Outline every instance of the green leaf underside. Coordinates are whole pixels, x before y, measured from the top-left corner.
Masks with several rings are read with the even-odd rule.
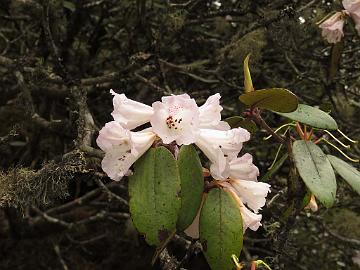
[[[140,233],[144,235],[147,243],[151,245],[158,245],[167,238],[170,234],[176,230],[176,224],[179,210],[181,206],[180,195],[180,179],[177,164],[175,159],[170,151],[164,147],[152,148],[135,163],[134,174],[129,178],[130,212],[135,226]]]
[[[254,91],[253,85],[251,77],[251,75],[249,67],[249,62],[250,54],[248,54],[245,59],[244,62],[244,88],[246,93],[248,93]]]
[[[233,263],[231,259],[232,254],[239,256],[242,248],[243,240],[242,217],[238,205],[230,193],[222,189],[215,188],[210,191],[206,198],[200,214],[200,239],[202,244],[205,257],[212,270],[229,270],[233,268]]]
[[[286,89],[280,88],[274,88],[270,89],[266,89],[258,90],[248,93],[243,94],[239,97],[240,101],[249,106],[255,106],[260,108],[282,113],[296,111],[298,104],[298,100],[297,96],[290,91]]]
[[[288,157],[288,155],[286,152],[280,159],[276,161],[272,168],[266,172],[266,174],[258,181],[263,182],[267,182],[272,176],[275,173],[279,170]]]
[[[294,142],[293,147],[293,152],[296,165],[300,175],[306,185],[315,196],[323,205],[327,207],[331,207],[335,201],[336,191],[336,180],[334,172],[330,163],[326,156],[321,149],[315,143],[308,141],[299,140]]]
[[[199,209],[201,203],[203,190],[204,190],[204,181],[202,167],[201,162],[197,153],[193,145],[183,145],[180,149],[178,159],[178,165],[181,182],[181,207],[177,223],[177,227],[179,230],[183,230],[187,228],[192,222],[196,215]]]
[[[360,195],[360,173],[357,169],[350,165],[346,162],[336,157],[331,155],[327,155],[328,158],[331,164],[335,170],[352,188]]]
[[[303,104],[299,104],[299,105],[296,111],[289,113],[277,113],[292,120],[318,128],[325,129],[334,130],[338,129],[337,123],[336,122],[330,115],[325,112],[311,106],[310,106]]]
[[[240,116],[232,116],[234,117],[230,117],[224,120],[225,121],[229,124],[231,128],[235,128],[240,127],[245,129],[251,133],[254,134],[258,130],[256,125],[254,121],[249,119],[246,119]]]

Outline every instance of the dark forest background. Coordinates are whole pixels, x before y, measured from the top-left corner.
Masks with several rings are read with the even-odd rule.
[[[102,155],[95,142],[99,129],[111,119],[112,97],[109,93],[110,87],[130,98],[149,104],[168,94],[188,93],[202,104],[210,94],[222,93],[223,117],[238,115],[244,110],[237,97],[243,92],[243,59],[250,52],[253,81],[256,88],[284,87],[296,93],[302,103],[319,106],[325,110],[331,110],[342,131],[355,139],[359,139],[360,87],[360,41],[350,20],[346,25],[344,41],[334,48],[323,40],[316,22],[332,11],[342,9],[340,1],[298,0],[287,1],[277,0],[171,0],[0,0],[0,269],[151,269],[150,262],[155,249],[148,246],[131,225],[127,201],[127,178],[118,183],[109,180],[100,167]],[[247,231],[241,260],[263,259],[275,269],[360,269],[360,199],[346,184],[340,184],[336,206],[327,210],[321,207],[318,213],[302,211],[284,240],[278,237],[284,228],[278,218],[286,202],[285,194],[288,169],[286,164],[268,181],[272,184],[271,202],[263,211],[263,225],[256,233]],[[161,258],[154,269],[209,269],[198,245],[179,235],[169,245],[166,258]],[[243,150],[253,154],[262,176],[273,161],[277,148],[272,141],[263,141],[264,133],[260,129]],[[279,127],[284,121],[279,116],[263,113],[264,117],[272,127]],[[360,148],[356,145],[348,154],[359,158]],[[285,241],[283,249],[277,249],[278,241]],[[172,268],[165,261],[170,258],[176,267]]]

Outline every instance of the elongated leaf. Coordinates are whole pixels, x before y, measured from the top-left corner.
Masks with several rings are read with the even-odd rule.
[[[266,174],[261,177],[260,182],[267,182],[271,177],[271,176],[279,170],[285,161],[288,157],[288,154],[286,153],[278,160],[277,160],[270,170],[266,172]]]
[[[299,104],[299,105],[296,111],[288,113],[277,113],[292,120],[303,123],[309,125],[313,127],[325,129],[334,130],[338,129],[337,123],[336,122],[330,115],[325,112],[313,107],[303,104]]]
[[[350,165],[346,162],[336,157],[331,155],[327,155],[328,159],[330,160],[331,164],[335,170],[360,196],[360,173],[357,169]]]
[[[327,207],[331,207],[335,201],[336,191],[336,180],[334,172],[330,163],[326,156],[321,149],[315,143],[308,141],[299,140],[294,142],[293,147],[293,152],[296,165],[300,175],[306,185],[315,196],[323,205]]]
[[[64,8],[68,9],[72,12],[74,12],[76,9],[76,5],[70,1],[64,1],[63,4]]]
[[[258,130],[256,125],[254,121],[249,119],[244,118],[240,116],[232,116],[234,117],[230,117],[224,120],[225,121],[232,127],[230,128],[235,128],[239,127],[243,128],[247,130],[251,133],[254,134]]]
[[[170,234],[176,230],[176,223],[181,205],[180,196],[180,179],[177,164],[175,159],[169,150],[164,147],[152,148],[142,157],[135,163],[134,173],[129,180],[130,210],[134,224],[138,231],[145,236],[145,240],[151,245],[158,245],[167,238]]]
[[[295,94],[290,91],[286,89],[280,88],[274,88],[270,89],[266,89],[258,90],[248,93],[243,94],[239,97],[240,101],[249,106],[255,106],[260,108],[269,110],[277,112],[291,112],[296,110],[298,105],[298,99]]]
[[[249,62],[250,54],[248,54],[245,59],[244,62],[244,84],[245,92],[248,93],[254,91],[254,89],[253,85],[250,71],[249,66]]]
[[[181,182],[181,207],[177,223],[177,227],[179,230],[183,230],[187,228],[192,222],[196,215],[199,209],[201,203],[203,190],[204,190],[204,182],[202,166],[198,155],[195,149],[192,145],[183,145],[180,149],[178,159],[178,164]]]
[[[243,237],[242,220],[240,211],[238,206],[231,194],[222,189],[212,189],[209,193],[205,201],[200,214],[200,239],[203,246],[204,254],[212,270],[228,270],[232,269],[233,265],[231,258],[231,254],[239,255],[242,249]]]

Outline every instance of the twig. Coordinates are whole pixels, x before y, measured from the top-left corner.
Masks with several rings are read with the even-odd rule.
[[[54,250],[56,254],[57,255],[60,262],[63,268],[63,270],[69,270],[69,269],[66,263],[62,257],[61,254],[59,246],[54,244]]]
[[[113,199],[113,198],[117,200],[121,203],[126,206],[128,206],[128,202],[124,199],[116,194],[109,190],[106,186],[100,179],[96,178],[95,177],[95,181],[103,191],[104,192],[106,193],[109,199]]]

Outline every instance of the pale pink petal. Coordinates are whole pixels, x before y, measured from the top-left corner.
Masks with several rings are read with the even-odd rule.
[[[243,203],[244,203],[256,213],[265,205],[266,201],[266,197],[270,191],[270,185],[266,183],[260,182],[241,180],[237,180],[231,179],[230,182],[237,194],[240,198]]]
[[[199,110],[194,99],[192,99],[186,94],[181,95],[177,95],[165,97],[162,98],[162,102],[154,102],[152,105],[154,113],[150,120],[153,130],[162,140],[166,145],[174,141],[179,145],[185,144],[187,145],[195,142],[199,132]]]
[[[222,179],[222,175],[226,168],[226,163],[227,165],[226,159],[220,147],[215,145],[215,146],[210,144],[212,143],[199,136],[198,140],[195,143],[200,150],[204,153],[211,162],[212,163],[211,168],[211,172],[212,176],[216,179]]]
[[[114,95],[113,102],[114,110],[112,113],[114,120],[121,124],[125,128],[130,130],[135,128],[150,121],[151,116],[153,115],[153,111],[152,107],[136,101],[129,99],[123,94],[118,94],[111,90],[109,91]]]
[[[360,14],[352,14],[352,18],[354,21],[355,25],[355,29],[356,29],[359,36],[360,36]]]
[[[156,134],[150,131],[136,132],[131,132],[122,128],[120,124],[114,121],[113,122],[107,123],[103,129],[101,130],[97,139],[97,143],[101,149],[105,151],[105,156],[102,161],[102,169],[110,178],[117,181],[127,174],[129,169],[134,162],[150,148],[156,138]]]
[[[106,123],[104,127],[100,130],[99,135],[96,141],[98,146],[104,151],[106,151],[116,146],[122,145],[126,145],[126,147],[129,147],[131,138],[130,131],[127,130],[122,127],[118,122],[112,121],[113,122]]]
[[[229,163],[229,177],[233,179],[248,180],[257,181],[257,177],[259,176],[259,171],[257,167],[253,164],[253,159],[251,155],[251,154],[246,153],[241,157],[232,159]]]
[[[232,159],[236,157],[240,151],[244,142],[249,140],[250,136],[249,132],[244,129],[240,128],[235,129],[227,130],[200,129],[200,133],[198,139],[195,143],[209,159],[211,162],[210,170],[212,177],[219,180],[226,179],[229,175],[229,165],[226,158]]]
[[[250,133],[246,130],[242,128],[236,128],[225,131],[221,130],[207,129],[200,129],[200,137],[209,143],[209,147],[211,145],[216,147],[220,147],[223,153],[227,156],[231,158],[236,157],[242,148],[244,142],[248,141],[250,138]]]
[[[140,157],[141,156],[149,149],[155,140],[156,139],[156,135],[154,132],[150,131],[142,131],[138,132],[131,132],[131,136],[132,146],[131,150],[132,154]]]
[[[319,25],[319,26],[322,30],[322,36],[330,43],[336,43],[340,41],[344,35],[343,31],[344,21],[344,16],[343,12],[337,12],[329,18]]]
[[[219,93],[218,93],[209,97],[203,105],[199,107],[200,117],[199,115],[200,124],[200,128],[213,128],[219,125],[219,124],[221,120],[221,112],[223,109],[221,105],[220,107],[220,99],[221,97]]]
[[[198,239],[199,237],[199,223],[201,210],[206,197],[206,196],[207,195],[203,194],[201,203],[198,211],[197,214],[194,219],[192,223],[192,224],[188,225],[190,226],[184,230],[184,233],[189,236],[193,238],[194,239]]]
[[[131,166],[136,160],[139,157],[132,154],[130,149],[123,146],[115,146],[110,150],[106,152],[101,164],[102,164],[102,168],[105,173],[113,180],[117,181],[121,180],[122,177],[126,175]]]
[[[240,207],[240,209],[243,221],[243,227],[244,233],[248,227],[249,228],[254,231],[258,230],[258,228],[262,225],[261,223],[262,215],[260,214],[256,214],[249,210],[246,206],[242,205],[242,207]]]
[[[230,125],[226,122],[224,121],[220,121],[218,124],[213,126],[212,128],[218,130],[226,131],[231,129]]]
[[[354,14],[360,17],[360,1],[358,0],[343,0],[342,3],[345,9],[352,15]]]
[[[235,190],[231,187],[231,186],[227,188],[227,190],[233,197],[237,203],[240,211],[241,213],[243,224],[243,233],[245,233],[246,229],[249,228],[254,231],[256,231],[261,225],[262,214],[256,214],[251,211],[246,207],[238,196]]]

